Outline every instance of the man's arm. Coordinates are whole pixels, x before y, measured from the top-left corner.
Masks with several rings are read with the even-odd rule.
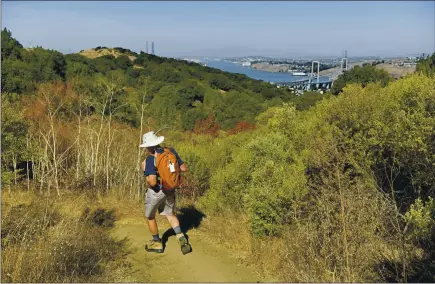
[[[187,166],[182,160],[179,155],[175,150],[176,149],[170,148],[170,151],[176,156],[178,163],[180,167],[181,172],[186,172],[188,171],[188,167]]]
[[[154,166],[154,157],[150,156],[148,156],[144,162],[143,164],[144,174],[146,176],[146,180],[150,188],[154,188],[157,184],[157,173]]]

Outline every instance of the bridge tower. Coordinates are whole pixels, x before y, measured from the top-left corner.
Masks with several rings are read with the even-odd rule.
[[[151,54],[154,55],[155,55],[154,50],[154,42],[152,42],[151,45]]]
[[[348,64],[347,51],[344,51],[344,56],[341,61],[341,73],[343,73],[343,71],[347,71],[348,69]]]
[[[320,68],[320,62],[318,61],[312,61],[312,65],[311,72],[309,75],[309,77],[307,89],[309,90],[311,86],[311,80],[313,76],[314,72],[314,66],[316,62],[317,64],[317,85],[319,82],[319,78],[320,74],[319,76]]]
[[[146,41],[146,51],[147,55],[149,52],[148,45],[148,41]]]

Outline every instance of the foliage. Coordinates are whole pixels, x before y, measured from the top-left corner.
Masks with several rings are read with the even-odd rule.
[[[203,118],[204,114],[212,113],[223,129],[234,128],[237,122],[244,121],[252,123],[255,116],[268,107],[279,104],[284,101],[294,100],[296,97],[287,90],[277,88],[270,84],[251,79],[244,75],[227,73],[220,70],[202,66],[198,64],[167,58],[163,58],[141,52],[137,54],[129,50],[118,47],[114,48],[121,56],[106,55],[91,59],[79,54],[71,54],[65,55],[38,47],[26,51],[19,42],[12,38],[11,33],[5,29],[2,33],[4,44],[2,52],[2,91],[20,94],[30,94],[36,90],[39,83],[61,81],[68,83],[74,81],[75,88],[91,97],[90,101],[103,101],[105,97],[101,89],[101,81],[116,81],[116,85],[121,86],[129,91],[118,92],[113,99],[113,108],[118,110],[113,119],[135,126],[141,125],[137,98],[140,89],[143,89],[143,78],[149,78],[146,97],[147,110],[160,125],[168,124],[187,130],[193,129],[195,120]],[[96,47],[97,51],[107,47]],[[190,118],[188,114],[192,114],[195,118]]]
[[[426,75],[427,76],[434,76],[435,74],[435,54],[434,52],[431,56],[427,55],[425,58],[424,54],[419,58],[417,64],[416,68],[416,72],[420,72]]]
[[[317,102],[330,97],[330,93],[324,94],[322,94],[318,92],[308,91],[309,92],[305,92],[300,96],[293,100],[293,102],[296,106],[297,111],[298,110],[306,110],[311,107],[315,105],[316,103]]]
[[[340,96],[323,100],[305,112],[297,112],[292,104],[271,108],[257,118],[259,128],[245,145],[231,147],[231,157],[221,169],[212,172],[210,186],[201,202],[202,206],[213,212],[222,212],[227,208],[248,213],[251,231],[256,236],[284,236],[287,229],[314,252],[309,257],[317,260],[328,259],[323,268],[319,267],[319,271],[334,266],[334,279],[342,281],[356,281],[360,279],[386,279],[390,266],[395,280],[412,279],[424,269],[431,269],[431,248],[411,240],[425,237],[431,231],[429,213],[433,209],[424,209],[416,199],[429,200],[434,194],[432,185],[435,174],[432,167],[435,150],[433,139],[435,116],[434,110],[435,98],[434,80],[423,76],[411,76],[393,83],[384,88],[379,84],[369,84],[364,87],[354,84],[346,86]],[[397,258],[389,259],[384,257],[385,247],[399,251]],[[419,262],[415,252],[420,249],[425,251],[424,258],[429,262]],[[287,261],[292,262],[301,256],[295,254]],[[379,274],[373,267],[378,267],[383,274]],[[423,207],[432,208],[429,201]],[[325,281],[333,280],[327,277]]]
[[[59,80],[65,80],[66,76],[66,62],[64,57],[61,53],[44,49],[39,47],[26,51],[20,43],[11,37],[11,32],[5,29],[2,32],[2,92],[12,92],[20,94],[31,91],[34,87],[34,83]]]
[[[190,131],[194,129],[197,121],[203,121],[207,119],[207,114],[199,109],[197,108],[193,108],[188,110],[183,114],[182,119],[182,125],[183,129],[188,130]]]
[[[1,43],[2,61],[7,58],[17,59],[21,59],[21,52],[23,47],[16,39],[12,38],[12,35],[10,31],[5,28],[4,28],[1,33]]]
[[[220,74],[218,74],[212,77],[211,76],[210,82],[209,80],[211,86],[214,88],[219,89],[224,91],[228,91],[234,88],[234,86],[231,82],[230,80],[229,80],[224,76]]]
[[[429,197],[427,201],[423,203],[420,198],[416,199],[414,204],[412,204],[408,212],[404,216],[405,220],[410,228],[411,233],[410,233],[409,237],[413,239],[421,240],[426,241],[430,241],[431,235],[435,229],[435,204],[433,198]]]
[[[242,122],[238,122],[235,127],[229,130],[228,133],[230,135],[234,135],[243,131],[245,131],[250,130],[255,128],[255,125],[249,123],[245,121],[240,121]]]
[[[3,93],[1,98],[2,100],[1,136],[2,154],[2,184],[5,185],[11,184],[13,179],[16,179],[16,175],[9,174],[11,169],[16,174],[18,162],[28,159],[29,155],[29,149],[27,145],[27,140],[28,124],[25,120],[21,111],[19,99],[16,94]]]
[[[381,69],[376,69],[374,66],[368,65],[362,67],[356,66],[350,70],[346,71],[342,74],[335,80],[331,90],[332,94],[337,95],[341,92],[346,85],[352,83],[358,83],[365,87],[368,83],[380,82],[382,86],[386,86],[391,80],[390,75],[386,71]]]
[[[220,127],[216,122],[214,117],[211,113],[207,118],[202,120],[198,120],[195,122],[195,126],[193,130],[194,133],[199,134],[208,134],[213,136],[217,136],[219,131]]]

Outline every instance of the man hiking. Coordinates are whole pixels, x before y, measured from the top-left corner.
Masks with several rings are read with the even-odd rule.
[[[145,216],[148,221],[148,226],[153,238],[145,246],[145,251],[152,252],[162,253],[164,249],[162,242],[159,236],[157,224],[155,217],[157,209],[161,215],[165,215],[175,233],[183,254],[189,253],[191,249],[190,245],[180,228],[179,220],[174,213],[175,205],[175,190],[180,184],[180,172],[187,172],[187,167],[173,148],[164,148],[159,145],[165,140],[163,136],[156,136],[153,131],[143,134],[142,144],[138,147],[146,148],[148,154],[145,161],[141,164],[148,184],[145,202]]]

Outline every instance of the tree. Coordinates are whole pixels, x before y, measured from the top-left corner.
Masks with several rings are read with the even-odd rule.
[[[181,109],[184,109],[191,108],[193,103],[196,101],[200,101],[202,103],[204,100],[204,95],[205,91],[203,87],[199,86],[195,81],[191,80],[186,82],[182,86],[177,92],[178,95],[177,104]]]
[[[153,70],[152,74],[152,78],[156,80],[161,81],[168,83],[175,83],[175,84],[180,82],[182,78],[179,72],[174,70],[174,68],[168,63],[165,63],[161,64]]]
[[[368,83],[380,82],[382,86],[386,86],[391,80],[391,76],[384,70],[377,69],[373,66],[367,65],[362,67],[356,66],[352,69],[341,74],[334,83],[331,90],[334,95],[338,95],[347,84],[352,83],[358,83],[365,87]]]
[[[66,76],[66,62],[64,56],[60,53],[56,51],[47,50],[42,48],[36,48],[24,53],[23,59],[28,65],[30,69],[32,74],[32,78],[37,82],[43,82],[59,80],[65,80]]]
[[[228,91],[234,88],[235,87],[233,83],[225,76],[220,74],[210,77],[212,78],[209,80],[210,84],[210,86],[216,89],[220,89],[226,91]]]
[[[18,162],[22,161],[26,154],[27,149],[26,145],[26,141],[28,125],[25,121],[21,111],[19,97],[15,94],[7,93],[3,93],[1,97],[2,101],[2,110],[1,114],[2,118],[1,129],[2,161],[2,183],[7,184],[11,182],[12,178],[17,182],[17,166]],[[8,174],[9,168],[13,168],[13,175]]]
[[[10,31],[5,28],[4,28],[1,33],[1,45],[2,61],[5,59],[11,58],[16,59],[21,59],[21,52],[23,48],[23,47],[16,39],[12,38],[12,35]]]
[[[133,65],[128,56],[124,55],[122,55],[115,59],[115,64],[116,68],[123,69],[121,70],[125,70],[127,69]]]
[[[9,58],[2,61],[1,76],[1,92],[8,92],[20,94],[28,92],[34,89],[32,73],[29,65],[22,61],[13,58]]]
[[[435,75],[435,54],[434,52],[431,56],[427,55],[426,57],[426,59],[424,54],[419,58],[417,64],[416,68],[416,72],[418,72],[422,73],[427,76],[431,76]]]
[[[67,64],[66,75],[67,79],[70,79],[76,76],[91,76],[95,73],[97,72],[97,71],[92,61],[86,57],[82,55],[78,54],[69,54],[65,56],[65,59]]]
[[[189,130],[187,131],[193,130],[197,121],[202,121],[206,119],[207,118],[207,114],[201,110],[197,108],[193,108],[188,110],[182,115],[182,126],[184,130]]]

